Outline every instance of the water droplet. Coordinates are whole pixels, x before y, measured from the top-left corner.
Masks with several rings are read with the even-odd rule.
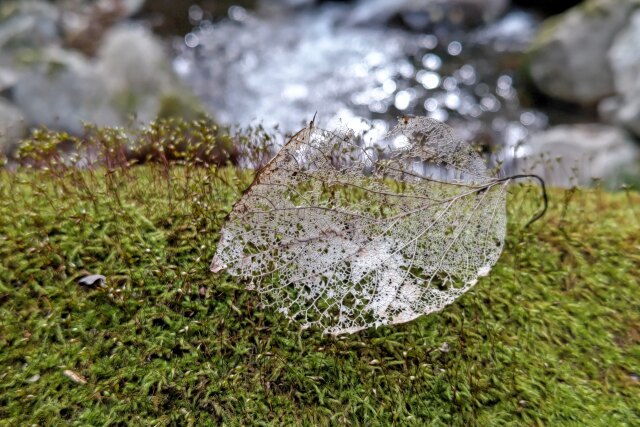
[[[399,74],[404,78],[407,79],[413,77],[415,70],[414,66],[409,62],[408,61],[404,61],[399,64],[397,69]]]
[[[520,116],[520,122],[525,126],[530,126],[534,124],[536,119],[535,115],[533,112],[527,111],[529,112],[523,112]]]
[[[507,75],[503,75],[498,78],[497,83],[497,88],[503,91],[505,91],[511,88],[513,82],[511,77]]]
[[[408,108],[412,99],[412,96],[408,91],[404,90],[399,92],[396,95],[394,104],[396,108],[400,110],[404,110]]]
[[[185,43],[188,47],[193,48],[197,47],[199,43],[199,38],[196,34],[192,33],[189,33],[185,35],[184,39]]]
[[[451,92],[446,95],[445,99],[445,103],[446,107],[452,110],[455,110],[459,108],[461,104],[461,102],[460,97],[455,93]]]
[[[473,66],[469,64],[465,64],[460,68],[459,73],[460,78],[464,84],[471,85],[475,83],[477,79],[476,80],[476,75],[475,70]]]
[[[365,62],[371,67],[375,67],[381,65],[384,61],[385,59],[383,53],[379,52],[380,51],[376,51],[368,54],[365,58]]]
[[[454,56],[458,56],[462,51],[462,47],[461,43],[457,41],[453,41],[448,45],[447,50],[450,55]]]
[[[203,11],[200,6],[196,5],[191,5],[188,10],[188,14],[189,18],[192,22],[197,23],[202,20],[203,16]]]
[[[191,71],[192,63],[192,62],[183,57],[177,57],[173,62],[173,66],[176,73],[181,76],[185,76]]]
[[[425,109],[429,112],[432,112],[438,109],[439,103],[435,98],[427,98],[429,99],[425,100],[424,105]]]
[[[368,105],[369,110],[375,113],[378,113],[383,114],[387,112],[388,108],[387,104],[384,103],[380,101],[375,101]]]
[[[232,5],[228,10],[228,14],[231,19],[236,21],[240,21],[240,22],[245,20],[247,16],[247,10],[243,7],[236,5]]]
[[[383,83],[394,76],[394,71],[389,67],[383,67],[375,70],[375,77],[378,82]],[[359,77],[366,77],[370,75],[370,71],[367,67],[363,67],[364,69],[364,74]]]
[[[437,73],[429,71],[422,70],[416,75],[416,80],[421,83],[424,88],[430,90],[434,89],[438,87],[440,83],[440,77]]]
[[[382,88],[384,92],[390,94],[394,93],[397,87],[397,85],[394,80],[389,79],[384,82]]]
[[[428,49],[433,49],[437,46],[438,42],[437,36],[433,35],[424,35],[420,40],[420,45],[425,48]]]
[[[501,106],[501,104],[496,97],[492,95],[489,95],[482,98],[481,103],[482,107],[487,110],[492,112],[496,112],[500,110]]]
[[[427,54],[423,56],[422,61],[423,66],[428,69],[433,70],[437,70],[441,67],[442,63],[442,61],[440,57],[434,54]]]
[[[482,108],[477,104],[474,104],[469,110],[468,115],[474,118],[477,118],[481,116],[483,112]]]
[[[453,90],[457,88],[458,80],[453,77],[448,77],[446,78],[445,78],[442,85],[445,90],[449,91]]]
[[[441,109],[438,109],[428,113],[428,117],[435,119],[439,121],[444,122],[448,119],[449,115],[446,111]]]

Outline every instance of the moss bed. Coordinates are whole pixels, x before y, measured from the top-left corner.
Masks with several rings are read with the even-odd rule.
[[[51,167],[47,170],[0,171],[0,425],[426,425],[564,425],[640,426],[640,194],[629,191],[610,193],[599,190],[551,191],[550,212],[528,229],[522,228],[540,200],[528,187],[513,187],[509,199],[509,233],[504,252],[492,273],[452,305],[439,312],[405,324],[368,330],[336,338],[290,324],[279,315],[260,307],[259,298],[231,276],[210,274],[208,268],[225,214],[251,180],[250,174],[229,168],[165,164],[89,170]],[[104,274],[107,279],[103,286],[81,286],[77,280],[88,274]]]

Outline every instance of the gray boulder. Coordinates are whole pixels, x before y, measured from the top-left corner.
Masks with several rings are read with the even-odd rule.
[[[533,135],[527,140],[522,150],[527,155],[519,160],[517,167],[519,173],[534,173],[540,175],[552,186],[569,187],[575,185],[590,185],[594,179],[602,179],[610,186],[618,186],[626,175],[637,175],[639,171],[640,149],[626,131],[618,128],[599,124],[583,124],[581,125],[561,125]]]
[[[140,11],[145,4],[146,0],[102,0],[97,2],[94,0],[81,0],[80,3],[87,8],[100,8],[106,10],[117,10],[122,17],[131,17]],[[58,3],[64,8],[69,9],[78,8],[78,0],[58,0]]]
[[[90,56],[94,56],[101,43],[106,32],[117,24],[122,22],[132,15],[140,11],[144,4],[144,0],[58,0],[64,36],[65,46],[78,50]]]
[[[0,2],[0,52],[5,53],[16,48],[35,47],[60,41],[59,12],[56,7],[47,2],[31,0]]]
[[[614,94],[614,81],[607,53],[620,29],[624,27],[632,10],[640,4],[637,0],[587,0],[582,4],[571,9],[561,15],[548,19],[532,45],[528,54],[529,73],[534,83],[542,92],[551,97],[566,101],[584,104],[593,104],[605,97]]]
[[[628,24],[618,35],[609,51],[608,56],[613,72],[616,97],[602,102],[599,106],[600,112],[604,119],[613,123],[621,125],[631,131],[637,136],[640,136],[640,9],[632,15]]]
[[[7,155],[11,153],[19,141],[26,136],[27,130],[25,121],[20,110],[6,101],[0,99],[0,155]]]
[[[173,72],[170,60],[161,41],[146,28],[139,26],[128,25],[114,28],[106,34],[102,45],[98,51],[98,59],[95,70],[99,73],[103,85],[112,100],[112,104],[121,116],[128,116],[135,115],[138,120],[146,122],[155,118],[159,111],[162,97],[171,94],[181,91],[176,77]]]
[[[205,109],[199,99],[179,81],[167,52],[167,46],[147,28],[139,25],[122,25],[113,28],[106,34],[102,45],[98,51],[98,59],[96,67],[105,88],[109,94],[112,105],[123,119],[133,117],[139,122],[147,122],[159,116],[179,116],[189,119],[204,113]]]
[[[0,92],[10,88],[18,81],[18,72],[9,66],[4,66],[0,65]]]
[[[77,134],[83,131],[83,121],[95,123],[99,125],[116,125],[121,123],[121,116],[113,106],[110,97],[102,82],[102,77],[92,62],[80,54],[57,47],[51,47],[41,51],[39,61],[28,70],[22,73],[12,92],[14,102],[23,111],[29,126],[44,126]]]
[[[19,75],[28,64],[23,63],[25,58],[33,57],[35,53],[44,46],[61,42],[58,11],[53,5],[41,1],[26,0],[20,1],[0,2],[0,91],[10,88],[17,82]]]
[[[504,14],[508,8],[511,0],[399,0],[395,1],[381,0],[360,0],[349,17],[348,22],[354,25],[389,22],[395,18],[399,17],[413,30],[424,30],[433,25],[447,20],[465,27],[474,27],[495,20]]]
[[[131,25],[112,28],[107,32],[99,49],[97,59],[90,59],[79,53],[57,47],[50,47],[42,50],[35,64],[31,66],[29,71],[22,73],[12,92],[15,103],[24,113],[30,126],[44,125],[51,128],[65,130],[75,134],[82,133],[84,121],[104,126],[116,126],[148,121],[167,112],[190,117],[203,110],[198,101],[178,81],[162,43],[146,28]]]

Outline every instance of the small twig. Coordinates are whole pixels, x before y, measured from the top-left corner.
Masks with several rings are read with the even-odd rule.
[[[527,178],[532,178],[537,180],[541,186],[543,199],[543,208],[531,219],[527,223],[523,228],[528,228],[530,225],[544,216],[548,208],[548,197],[546,189],[545,181],[539,175],[533,174],[518,174],[507,177],[499,179],[498,182],[510,181],[511,180]]]

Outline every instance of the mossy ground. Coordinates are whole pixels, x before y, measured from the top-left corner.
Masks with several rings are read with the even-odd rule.
[[[208,270],[223,219],[251,177],[230,168],[190,167],[155,164],[107,171],[67,169],[0,171],[0,425],[479,425],[586,425],[605,426],[640,425],[640,194],[629,192],[608,193],[598,190],[552,191],[548,215],[527,229],[522,228],[540,199],[524,187],[512,189],[509,201],[509,232],[504,253],[492,272],[450,307],[406,324],[378,328],[336,338],[287,323],[281,316],[260,307],[258,296],[230,277],[212,275]],[[106,275],[106,285],[93,288],[79,285],[76,280],[91,272]],[[78,383],[63,374],[69,369],[87,381]]]

